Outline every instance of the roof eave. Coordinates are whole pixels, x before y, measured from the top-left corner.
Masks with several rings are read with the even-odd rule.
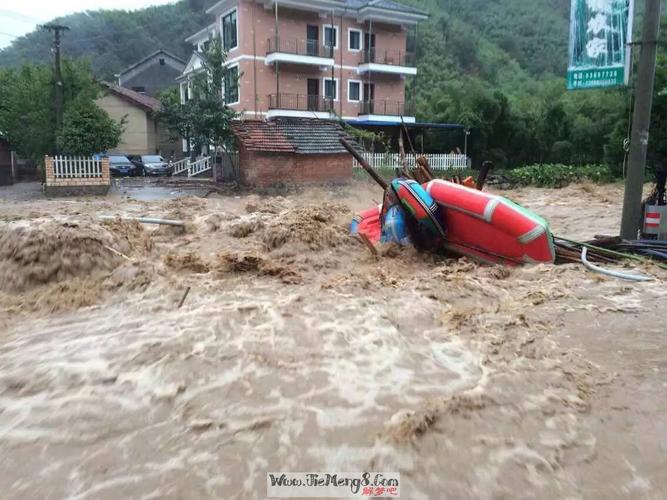
[[[120,71],[115,77],[119,77],[126,73],[127,73],[138,67],[148,61],[152,59],[159,54],[164,54],[181,63],[186,64],[187,63],[180,58],[163,49],[159,49],[137,62]]]
[[[187,43],[193,43],[209,33],[210,31],[214,31],[216,27],[216,23],[212,23],[212,24],[192,35],[191,35],[184,40]]]
[[[128,103],[136,107],[141,109],[146,112],[153,113],[159,111],[160,107],[158,104],[155,108],[151,106],[135,100],[129,96],[117,90],[115,85],[111,84],[107,82],[100,82],[106,89],[110,93]]]
[[[377,21],[387,22],[395,24],[416,24],[422,21],[428,20],[431,16],[427,13],[405,12],[385,8],[381,8],[370,6],[359,8],[357,17],[359,21],[369,20],[371,18]]]

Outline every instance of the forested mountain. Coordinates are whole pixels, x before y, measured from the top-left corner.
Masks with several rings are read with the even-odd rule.
[[[425,121],[463,123],[471,129],[470,150],[475,159],[490,158],[504,165],[549,161],[575,163],[607,161],[620,166],[623,158],[622,144],[628,128],[629,91],[625,89],[565,92],[570,0],[401,0],[430,12],[431,18],[418,26],[418,76],[416,87],[418,118]],[[110,78],[122,68],[161,47],[186,59],[191,48],[182,40],[211,21],[204,11],[214,0],[182,0],[177,3],[130,12],[106,10],[75,14],[57,20],[71,27],[64,37],[63,50],[67,57],[88,57],[97,77]],[[36,30],[0,52],[0,67],[15,67],[27,61],[50,62],[50,36]],[[452,134],[432,133],[426,139],[427,148],[441,150],[461,145],[461,137]],[[666,52],[662,47],[658,82],[667,85]],[[667,95],[655,99],[660,114],[661,124],[667,122]]]
[[[192,47],[184,42],[184,38],[198,31],[211,22],[210,16],[205,13],[206,8],[212,4],[212,0],[183,0],[174,4],[151,7],[134,11],[112,10],[93,10],[66,16],[55,20],[70,27],[70,31],[64,33],[62,45],[64,56],[74,58],[86,57],[90,59],[92,69],[100,77],[109,78],[122,69],[160,48],[188,60]],[[8,47],[0,51],[0,67],[16,67],[27,61],[40,62],[50,62],[52,58],[51,49],[52,35],[46,32],[35,31],[25,36],[18,38]]]

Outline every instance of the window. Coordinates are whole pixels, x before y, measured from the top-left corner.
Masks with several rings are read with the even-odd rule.
[[[238,83],[239,77],[239,69],[237,65],[232,67],[228,67],[227,71],[225,75],[224,86],[225,91],[224,94],[226,105],[235,104],[239,102],[239,87]]]
[[[327,47],[332,47],[336,50],[338,47],[338,26],[324,25],[324,45]]]
[[[237,12],[236,9],[222,17],[223,46],[225,51],[229,51],[238,47],[237,18]]]
[[[363,48],[361,46],[362,34],[360,30],[353,29],[349,29],[348,49],[351,51],[359,51]]]
[[[324,80],[324,96],[326,99],[330,99],[335,101],[338,100],[337,92],[337,88],[338,80],[329,78]]]
[[[159,64],[160,66],[164,66],[165,64],[165,60],[164,58],[160,58],[159,60]]]
[[[132,90],[139,93],[145,93],[145,87],[141,86],[134,86],[136,87],[132,87]]]
[[[348,80],[348,101],[353,102],[357,102],[361,101],[361,81],[353,80]]]

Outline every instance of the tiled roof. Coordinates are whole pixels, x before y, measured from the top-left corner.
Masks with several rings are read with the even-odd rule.
[[[256,120],[234,122],[233,129],[236,135],[246,148],[253,151],[278,152],[292,152],[298,154],[338,154],[348,152],[340,143],[341,137],[347,137],[347,135],[339,124],[333,121],[305,118],[279,118],[269,121],[260,121]]]
[[[160,101],[150,96],[136,92],[132,90],[107,82],[101,82],[101,84],[113,94],[147,111],[158,111],[160,108]]]
[[[239,121],[232,124],[233,131],[238,138],[248,150],[256,151],[279,152],[295,152],[297,147],[291,144],[276,122],[270,122],[255,120],[249,120],[247,121]]]

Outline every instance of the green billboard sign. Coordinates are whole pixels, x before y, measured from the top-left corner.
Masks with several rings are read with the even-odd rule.
[[[634,0],[571,0],[571,16],[568,71],[567,76],[567,86],[569,90],[614,87],[628,84],[631,60],[629,46],[631,39],[634,4]]]

